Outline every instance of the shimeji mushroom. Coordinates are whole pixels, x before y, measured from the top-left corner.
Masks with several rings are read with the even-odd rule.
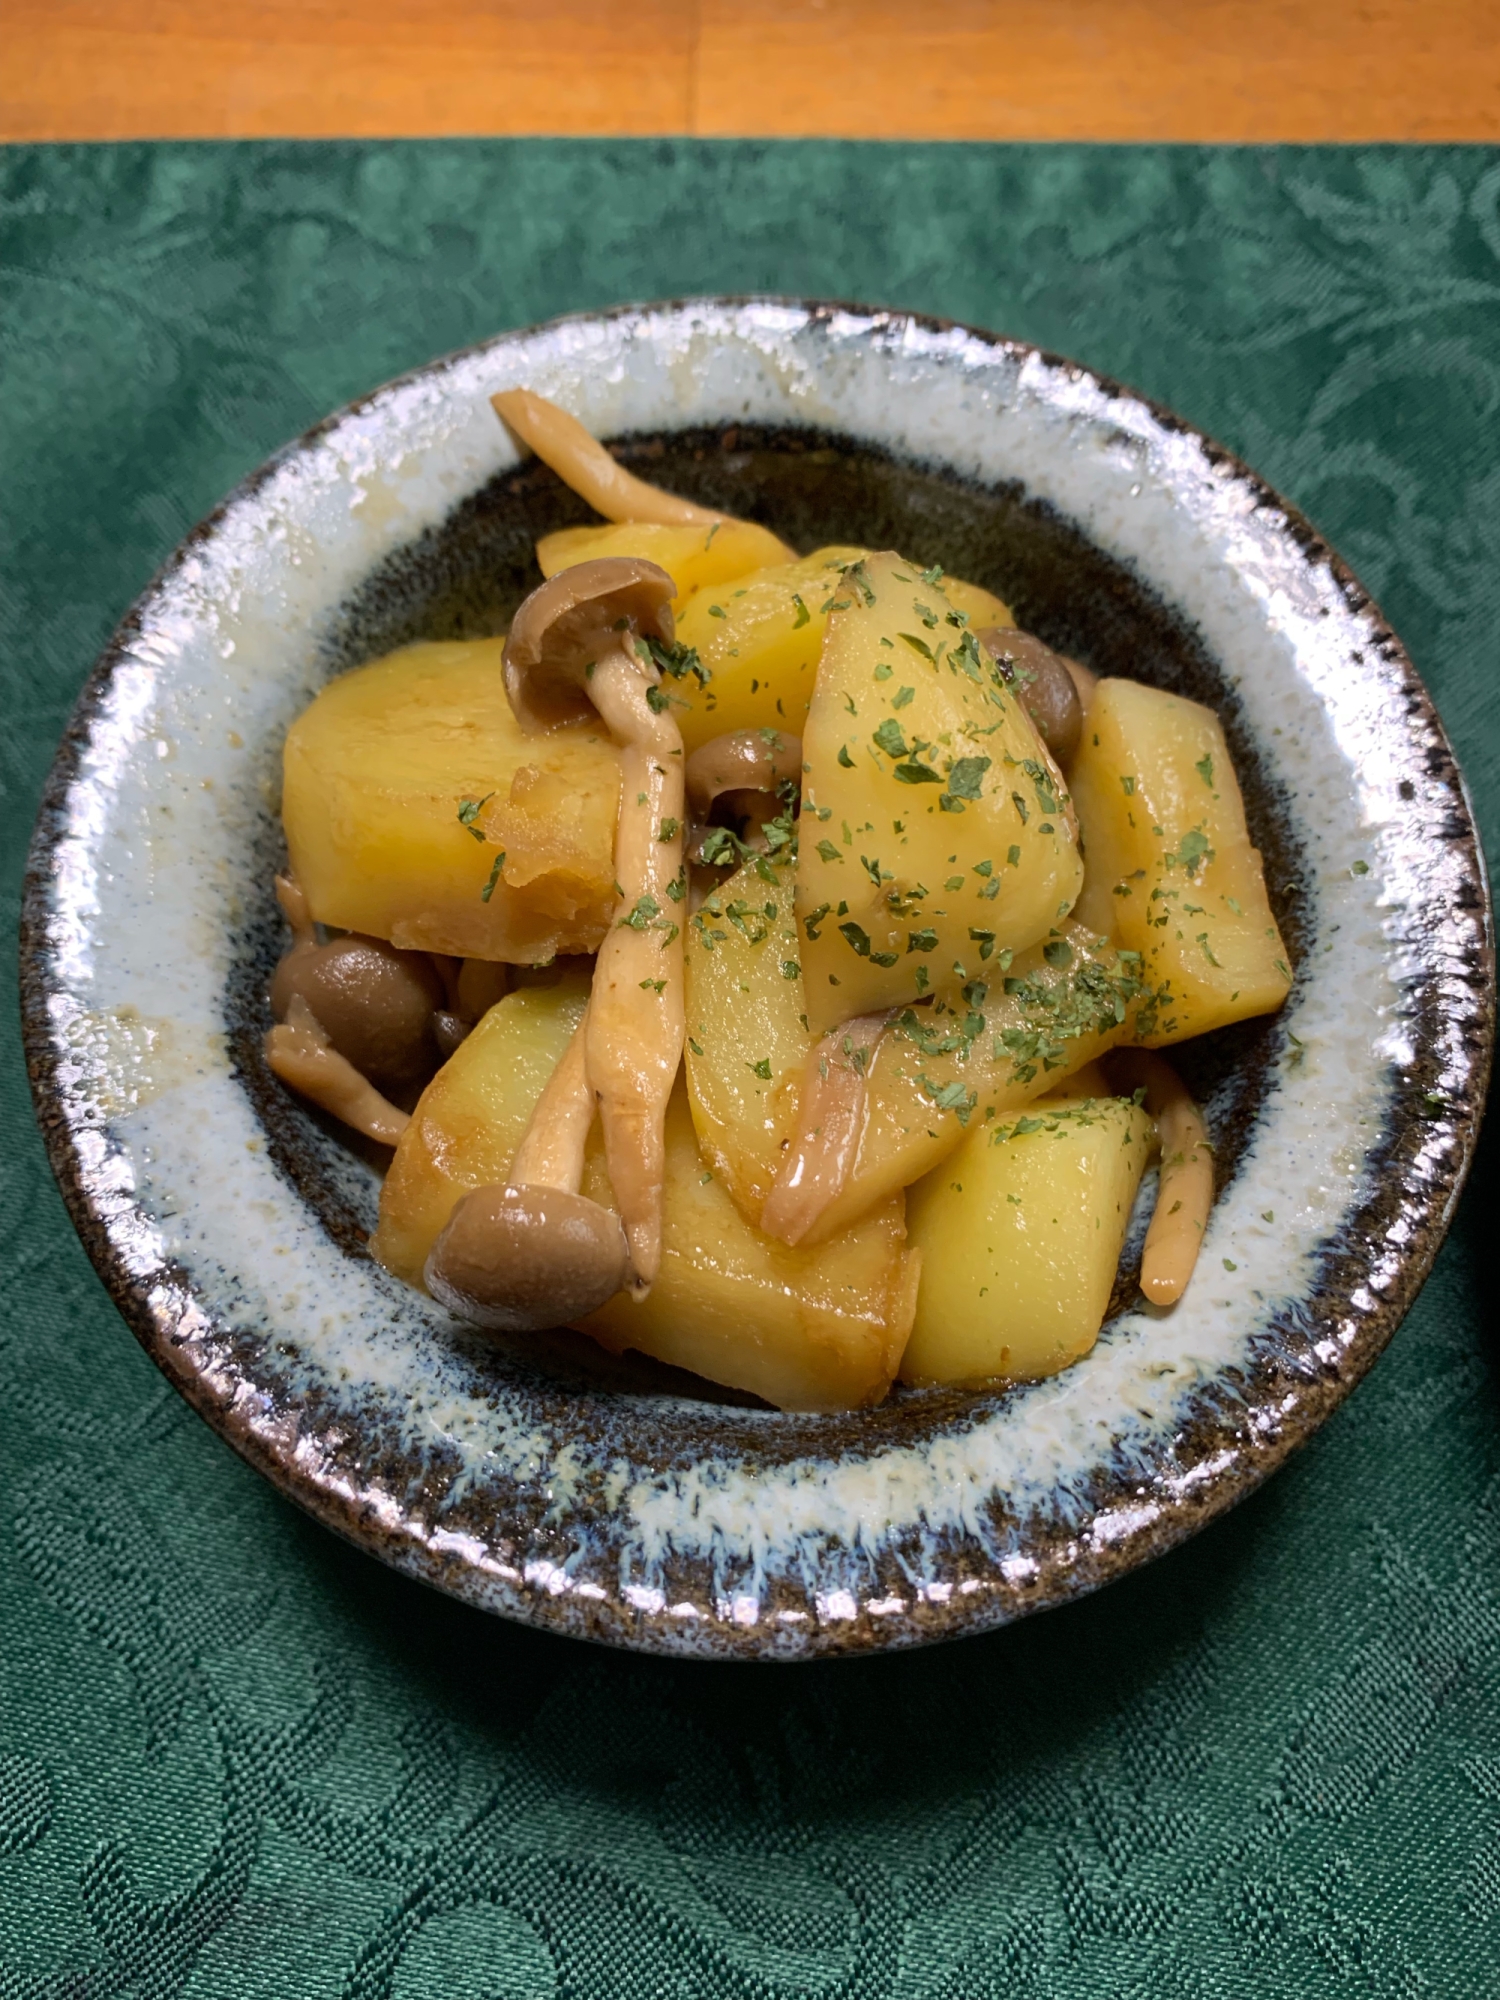
[[[1017,694],[1050,754],[1064,769],[1071,761],[1081,737],[1083,718],[1098,678],[1087,668],[1048,647],[1033,634],[1016,629],[995,627],[978,630],[976,637],[996,659],[1005,678],[1017,686]]]
[[[697,747],[686,760],[686,795],[694,816],[689,852],[692,859],[709,863],[731,862],[737,858],[736,844],[710,825],[710,813],[723,801],[736,823],[733,829],[741,845],[768,849],[764,826],[784,811],[782,800],[791,798],[800,785],[802,750],[800,737],[769,728],[726,732]]]
[[[477,1188],[458,1202],[427,1260],[424,1277],[429,1292],[456,1313],[478,1325],[513,1332],[536,1331],[575,1321],[601,1305],[626,1283],[631,1260],[618,1215],[579,1194],[587,1140],[596,1106],[586,1064],[587,1011],[535,1107],[513,1160],[508,1183]]]
[[[490,400],[497,415],[531,450],[606,520],[679,526],[701,524],[707,526],[734,518],[672,495],[628,473],[579,421],[557,405],[525,388],[495,393]]]
[[[1140,1091],[1145,1110],[1155,1120],[1161,1152],[1159,1181],[1154,1209],[1143,1247],[1140,1284],[1144,1295],[1154,1304],[1167,1307],[1181,1298],[1192,1275],[1207,1226],[1214,1197],[1213,1150],[1201,1112],[1174,1069],[1160,1057],[1141,1049],[1118,1049],[1107,1058],[1111,1082],[1124,1091]]]
[[[293,945],[277,964],[269,993],[276,1020],[285,1022],[292,999],[300,995],[337,1052],[372,1081],[401,1091],[424,1083],[437,1067],[440,1053],[432,1023],[443,1002],[443,985],[428,954],[401,950],[382,939],[350,932],[319,943],[303,891],[291,877],[277,877],[277,896],[293,934]]]
[[[332,1044],[328,1035],[301,994],[292,995],[285,1020],[266,1032],[264,1047],[269,1066],[281,1080],[350,1127],[383,1144],[394,1147],[409,1122],[408,1114],[389,1102]]]
[[[855,1164],[864,1127],[868,1070],[889,1015],[880,1013],[850,1019],[824,1035],[810,1052],[804,1069],[797,1126],[777,1180],[763,1208],[761,1228],[792,1247],[803,1241],[844,1187]]]
[[[506,690],[522,728],[535,733],[596,711],[621,751],[621,788],[615,852],[618,904],[596,961],[585,1046],[588,1083],[598,1098],[608,1168],[630,1247],[633,1289],[642,1297],[659,1269],[665,1168],[664,1118],[682,1052],[685,1029],[680,905],[686,893],[683,865],[684,752],[657,661],[671,660],[673,579],[657,565],[634,557],[589,561],[559,573],[524,600],[503,652]]]
[[[441,996],[441,984],[424,954],[399,951],[382,940],[348,934],[320,944],[303,891],[291,877],[277,876],[276,894],[293,933],[293,945],[278,964],[269,993],[277,1024],[266,1033],[264,1046],[269,1066],[281,1080],[354,1129],[383,1144],[394,1145],[408,1122],[408,1114],[382,1096],[371,1076],[402,1090],[422,1083],[437,1065],[439,1051],[432,1032],[433,1011]]]

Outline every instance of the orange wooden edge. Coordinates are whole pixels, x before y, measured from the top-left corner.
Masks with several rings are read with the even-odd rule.
[[[1494,0],[1062,0],[738,0],[547,0],[246,0],[222,10],[201,0],[8,0],[0,78],[0,139],[13,140],[562,134],[818,135],[874,138],[1266,141],[1493,140],[1500,136],[1500,21]]]

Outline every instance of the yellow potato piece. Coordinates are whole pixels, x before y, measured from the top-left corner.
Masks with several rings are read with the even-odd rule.
[[[974,1128],[956,1154],[909,1193],[910,1232],[923,1257],[916,1320],[901,1366],[902,1380],[914,1384],[966,1384],[1030,1379],[1052,1374],[1080,1358],[1094,1344],[1106,1312],[1133,1203],[1151,1149],[1153,1128],[1145,1112],[1127,1099],[1110,1097],[1036,1107],[1005,1125]]]
[[[701,690],[690,678],[674,684],[673,691],[686,705],[675,710],[688,752],[725,731],[775,726],[799,734],[811,698],[831,600],[835,597],[840,564],[858,559],[861,550],[828,546],[801,560],[762,568],[731,584],[698,590],[686,603],[677,621],[678,642],[694,648],[711,678]]]
[[[1172,1003],[1163,1007],[1153,1033],[1140,1036],[1144,1046],[1160,1046],[1281,1007],[1291,984],[1290,963],[1266,895],[1262,859],[1250,843],[1241,795],[1219,720],[1207,707],[1127,679],[1105,679],[1098,685],[1070,779],[1088,861],[1087,913],[1098,922],[1106,892],[1114,907],[1114,934],[1142,955],[1148,981],[1170,987]]]
[[[757,1224],[796,1123],[803,1065],[814,1038],[807,1028],[793,905],[794,868],[765,860],[762,871],[749,862],[715,890],[687,925],[685,951],[687,1030],[686,1068],[694,1124],[701,1149],[748,1220]]]
[[[1109,1098],[1115,1094],[1111,1089],[1102,1061],[1095,1060],[1088,1063],[1032,1102],[1036,1109],[1077,1102],[1094,1098]]]
[[[965,614],[969,623],[976,631],[994,627],[1013,628],[1015,621],[1010,609],[1003,601],[982,587],[951,576],[943,576],[936,580],[949,610]]]
[[[1143,1040],[1154,1032],[1165,997],[1144,982],[1140,957],[1066,919],[1049,939],[1021,954],[994,953],[978,963],[978,977],[960,994],[943,996],[931,1007],[900,1010],[882,1037],[870,1068],[864,1129],[850,1179],[807,1240],[845,1227],[868,1208],[927,1175],[962,1143],[966,1133],[1029,1104],[1118,1044]]]
[[[688,751],[724,731],[775,726],[800,733],[808,711],[832,605],[838,601],[842,568],[871,553],[853,546],[827,546],[798,561],[781,563],[738,578],[731,588],[701,588],[684,604],[678,618],[678,640],[695,648],[712,678],[704,689],[685,681],[673,689],[687,704],[677,712]],[[948,578],[946,607],[965,611],[976,628],[1014,623],[1002,601],[978,587]]]
[[[621,1296],[583,1323],[586,1330],[616,1353],[630,1347],[789,1409],[832,1410],[877,1403],[889,1386],[911,1325],[918,1267],[905,1250],[904,1201],[899,1195],[840,1236],[816,1249],[788,1249],[746,1222],[697,1147],[685,1088],[680,1081],[668,1113],[663,1257],[660,1275],[644,1304]],[[427,1256],[458,1198],[478,1186],[506,1181],[515,1145],[587,1002],[587,980],[572,974],[547,987],[523,987],[496,1004],[428,1086],[398,1147],[385,1185],[371,1251],[388,1270],[418,1287]],[[581,1191],[607,1206],[615,1205],[596,1126]]]
[[[896,554],[870,556],[841,577],[803,736],[804,780],[797,902],[809,1018],[814,1031],[960,984],[980,969],[983,947],[1023,950],[1066,917],[1081,886],[1083,865],[1069,825],[1061,779],[1021,704],[942,592]]]
[[[770,531],[753,523],[727,521],[709,526],[673,526],[651,523],[616,523],[567,528],[542,538],[536,545],[537,562],[547,579],[566,567],[597,558],[640,556],[668,571],[678,588],[673,610],[679,614],[689,596],[697,590],[738,579],[748,572],[795,561],[795,553]]]
[[[550,985],[517,989],[493,1006],[428,1084],[397,1147],[381,1193],[378,1225],[369,1246],[376,1260],[403,1281],[421,1288],[425,1260],[458,1200],[476,1187],[506,1182],[511,1160],[536,1102],[563,1053],[588,1000],[589,977],[570,973]]]
[[[501,640],[416,644],[333,680],[291,726],[284,746],[282,811],[291,864],[317,921],[390,940],[400,947],[524,963],[597,948],[608,924],[614,893],[614,844],[619,782],[618,754],[601,727],[568,728],[539,738],[523,736],[506,699],[501,676]],[[485,801],[469,829],[457,817],[464,800]],[[495,860],[503,853],[503,870],[485,899]]]
[[[904,1204],[900,1195],[818,1248],[787,1248],[748,1224],[698,1150],[684,1088],[679,1084],[667,1118],[667,1182],[661,1271],[647,1298],[639,1305],[622,1293],[581,1325],[615,1352],[629,1348],[761,1397],[783,1410],[830,1411],[874,1405],[888,1390],[912,1323],[919,1265],[905,1250]],[[610,1198],[601,1155],[592,1153],[582,1192],[601,1202]]]

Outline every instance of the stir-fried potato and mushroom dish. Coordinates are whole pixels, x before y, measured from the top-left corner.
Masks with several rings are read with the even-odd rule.
[[[332,681],[285,739],[283,813],[290,865],[276,887],[293,939],[273,978],[267,1060],[283,1083],[391,1152],[371,1251],[385,1268],[473,1324],[524,1336],[567,1325],[795,1411],[875,1405],[893,1385],[991,1385],[1053,1374],[1087,1353],[1101,1329],[1143,1175],[1160,1162],[1139,1282],[1148,1301],[1169,1308],[1189,1284],[1214,1193],[1212,1151],[1201,1113],[1160,1048],[1281,1006],[1292,979],[1219,720],[1208,707],[1125,678],[1099,678],[1021,630],[993,594],[887,550],[836,546],[799,554],[764,527],[701,508],[639,481],[557,406],[521,389],[494,397],[498,417],[605,519],[539,541],[542,577],[502,639],[414,644]]]

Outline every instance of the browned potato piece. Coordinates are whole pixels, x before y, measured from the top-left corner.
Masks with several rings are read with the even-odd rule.
[[[596,950],[605,932],[613,899],[615,826],[619,790],[619,756],[602,727],[579,726],[538,738],[522,734],[502,683],[500,640],[417,644],[335,679],[291,725],[284,748],[283,817],[292,866],[316,921],[414,949],[461,957],[539,964],[557,954]]]
[[[945,1010],[900,1010],[881,1039],[869,1069],[867,1099],[858,1150],[848,1181],[804,1240],[817,1241],[932,1170],[961,1144],[967,1131],[1015,1112],[1118,1044],[1153,1037],[1168,997],[1142,980],[1140,958],[1066,920],[1046,942],[1021,955],[997,954],[979,963],[982,976]]]

